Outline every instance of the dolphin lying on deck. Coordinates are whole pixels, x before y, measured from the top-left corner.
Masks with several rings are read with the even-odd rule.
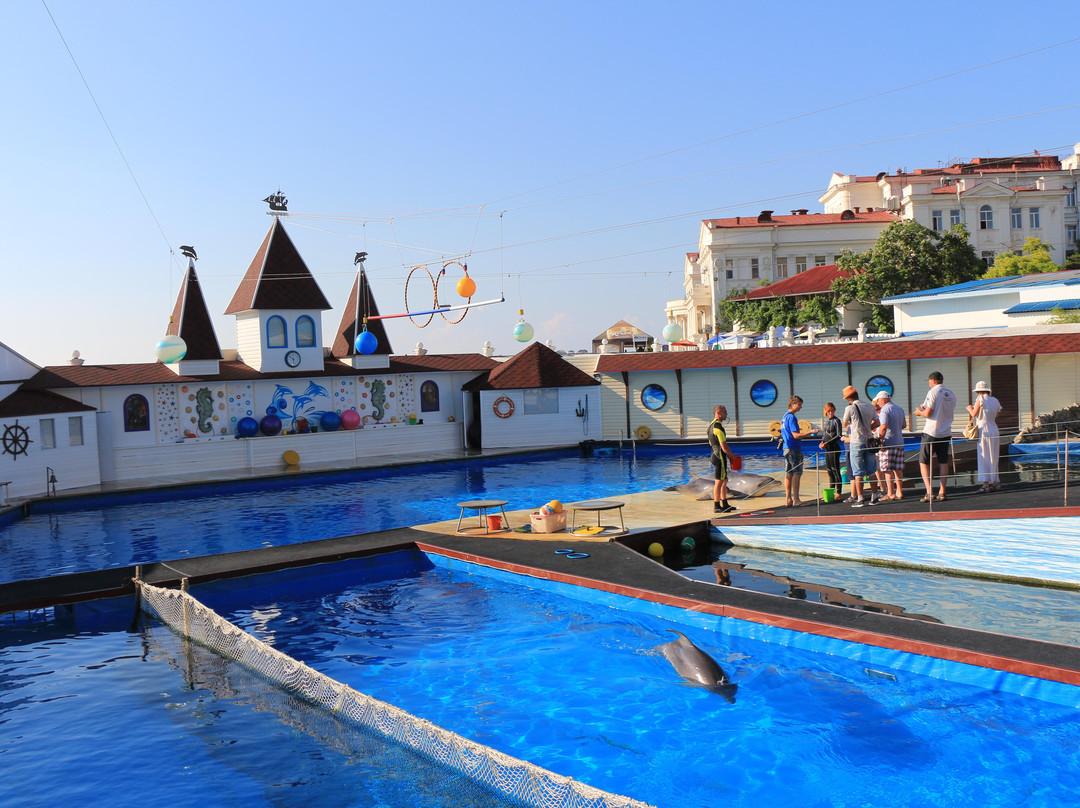
[[[715,660],[692,643],[685,635],[673,629],[666,629],[678,635],[678,639],[657,647],[673,666],[677,673],[689,682],[703,685],[709,690],[720,695],[729,703],[735,703],[735,696],[738,686],[730,681],[727,675]]]
[[[729,472],[728,479],[728,490],[746,497],[758,496],[781,483],[770,476],[746,472]],[[699,500],[712,500],[715,479],[692,474],[689,481],[674,486],[676,491]]]

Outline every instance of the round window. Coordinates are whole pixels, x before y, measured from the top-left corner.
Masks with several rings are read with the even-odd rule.
[[[648,384],[641,390],[641,400],[642,404],[646,409],[654,411],[659,410],[666,404],[666,391],[662,386],[655,384]]]
[[[865,386],[865,392],[868,400],[873,401],[878,392],[885,391],[891,398],[894,390],[892,381],[888,377],[881,375],[876,375],[868,380]]]
[[[754,404],[763,407],[767,407],[775,403],[778,393],[776,385],[770,381],[766,380],[758,380],[750,387],[750,397]]]

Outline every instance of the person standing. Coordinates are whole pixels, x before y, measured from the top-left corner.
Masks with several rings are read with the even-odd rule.
[[[715,481],[713,493],[714,513],[727,513],[737,510],[734,506],[728,505],[727,494],[729,458],[733,460],[738,457],[729,446],[726,439],[726,432],[722,424],[728,414],[726,408],[717,404],[714,408],[714,420],[709,424],[707,436],[711,449],[711,460],[715,474]]]
[[[882,442],[878,454],[878,473],[885,493],[881,501],[897,501],[903,499],[902,489],[904,466],[904,441],[903,434],[905,414],[902,408],[892,401],[889,393],[883,390],[875,396],[874,402],[881,404],[878,415],[879,425],[877,433]]]
[[[968,405],[967,410],[975,421],[978,432],[977,457],[978,471],[978,481],[984,483],[979,493],[1001,490],[999,471],[1000,443],[999,431],[996,420],[1002,408],[999,400],[991,394],[991,390],[985,381],[978,381],[973,391],[977,395],[973,405]]]
[[[929,390],[922,404],[914,410],[914,415],[925,418],[920,452],[920,469],[926,492],[920,502],[930,502],[933,498],[931,468],[933,457],[937,459],[940,490],[936,500],[946,501],[946,487],[956,398],[954,393],[943,384],[943,375],[936,370],[928,375]]]
[[[840,419],[836,417],[836,409],[834,403],[830,402],[825,405],[823,412],[822,433],[822,440],[819,444],[819,448],[825,450],[825,464],[831,486],[835,491],[835,501],[839,502],[843,500],[842,491],[843,480],[840,468],[840,459],[842,448],[843,427]]]
[[[781,435],[783,442],[783,452],[785,460],[785,473],[784,484],[787,507],[797,507],[801,505],[800,494],[801,477],[803,471],[804,457],[801,447],[801,439],[814,435],[816,430],[812,428],[801,432],[797,414],[803,406],[803,399],[798,396],[792,396],[789,401],[789,407],[781,422]]]
[[[866,505],[876,505],[879,497],[876,473],[877,467],[875,451],[866,448],[873,430],[879,425],[874,407],[870,403],[860,401],[857,390],[849,384],[842,392],[843,397],[849,402],[841,422],[848,434],[843,439],[849,443],[849,467],[852,483],[852,508],[860,508]],[[864,498],[863,492],[863,478],[870,478],[871,496]]]

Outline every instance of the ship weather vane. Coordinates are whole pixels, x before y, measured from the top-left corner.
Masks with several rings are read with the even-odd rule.
[[[279,188],[277,192],[262,200],[270,205],[270,210],[266,213],[275,216],[287,215],[287,208],[288,200]]]

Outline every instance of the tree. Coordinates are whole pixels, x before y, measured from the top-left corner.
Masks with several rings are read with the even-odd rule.
[[[1053,246],[1036,237],[1028,237],[1025,241],[1021,253],[1010,253],[999,256],[985,274],[985,278],[996,278],[1018,276],[1057,271],[1059,268],[1050,256]]]
[[[893,331],[892,306],[881,306],[880,301],[887,297],[975,280],[983,274],[984,266],[968,241],[968,233],[961,224],[943,232],[933,231],[913,221],[896,221],[889,225],[869,251],[857,254],[845,250],[837,260],[838,268],[847,271],[847,276],[838,278],[832,286],[841,304],[856,301],[873,306],[872,323],[878,331]]]
[[[839,315],[834,306],[830,295],[826,294],[803,298],[784,296],[745,300],[737,299],[746,295],[746,290],[738,290],[717,305],[722,319],[740,324],[752,330],[764,331],[773,326],[799,327],[809,322],[815,322],[827,327],[835,326],[839,320]]]

